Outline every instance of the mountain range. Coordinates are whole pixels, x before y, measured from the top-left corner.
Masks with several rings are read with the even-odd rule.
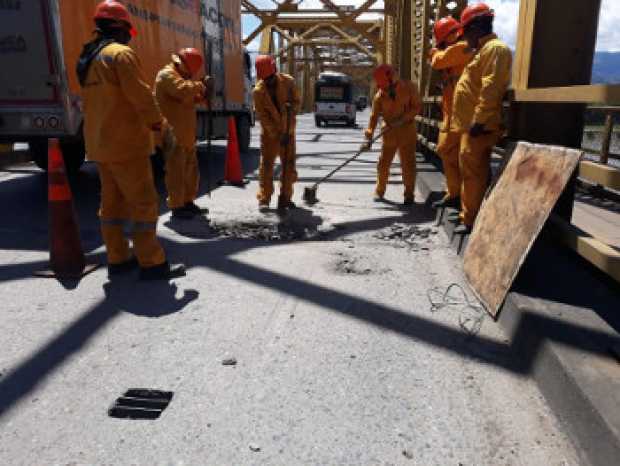
[[[592,77],[592,84],[600,84],[609,83],[620,84],[620,52],[597,52],[595,55]]]

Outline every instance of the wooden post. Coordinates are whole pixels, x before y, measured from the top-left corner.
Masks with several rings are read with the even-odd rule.
[[[600,164],[608,164],[609,153],[614,124],[614,118],[612,112],[608,112],[606,115],[606,119],[601,148],[600,159]]]
[[[538,88],[561,86],[586,85],[590,83],[597,33],[601,0],[591,0],[587,2],[580,0],[521,0],[515,62],[513,69],[513,87],[517,89]],[[515,103],[513,111],[514,120],[509,134],[512,138],[539,143],[560,145],[580,149],[583,135],[585,104],[561,104]],[[572,216],[575,184],[571,183],[559,201],[555,213],[569,222]]]

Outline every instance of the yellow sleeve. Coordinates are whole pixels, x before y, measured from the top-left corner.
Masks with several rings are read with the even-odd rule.
[[[473,55],[473,51],[468,46],[466,42],[459,42],[443,50],[440,50],[435,53],[432,58],[431,63],[432,68],[436,70],[442,70],[466,65],[471,59]]]
[[[482,85],[480,94],[480,98],[474,112],[473,123],[477,123],[484,124],[496,115],[509,85],[512,60],[512,56],[509,49],[501,47],[496,47],[486,52],[485,56],[481,56],[482,74]]]
[[[276,120],[273,115],[268,109],[266,99],[270,99],[266,91],[255,89],[253,94],[255,109],[257,115],[264,132],[275,136],[280,134],[281,119],[279,118]]]
[[[378,123],[379,118],[382,114],[381,101],[380,95],[378,92],[373,99],[372,108],[368,128],[369,131],[374,133],[375,130]]]
[[[175,73],[163,70],[158,76],[157,83],[156,85],[166,94],[174,98],[187,103],[189,102],[193,102],[195,98],[205,94],[205,87],[203,83],[199,81],[193,81],[184,79]]]
[[[157,123],[161,122],[163,118],[149,85],[145,82],[139,61],[137,56],[133,50],[128,48],[115,56],[115,67],[121,88],[125,96],[145,121],[146,126],[150,127]]]

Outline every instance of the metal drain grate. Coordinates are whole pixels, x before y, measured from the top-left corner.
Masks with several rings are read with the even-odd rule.
[[[123,396],[119,397],[109,409],[108,412],[109,417],[131,419],[157,419],[169,404],[173,396],[173,392],[167,392],[158,390],[144,389],[134,389],[127,390]]]

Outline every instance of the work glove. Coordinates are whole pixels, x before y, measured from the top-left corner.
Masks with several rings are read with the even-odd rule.
[[[173,129],[170,125],[166,125],[162,130],[162,138],[161,147],[164,158],[166,160],[173,155],[176,149],[178,143]]]
[[[372,146],[373,131],[369,129],[366,129],[364,133],[366,140],[360,147],[360,152],[362,152],[370,150]]]
[[[286,133],[283,133],[280,139],[280,144],[283,146],[288,146],[290,142],[290,135]]]
[[[485,125],[481,123],[474,123],[470,128],[469,133],[470,137],[475,138],[479,137],[483,135],[486,135],[492,133],[489,131],[485,130]]]

